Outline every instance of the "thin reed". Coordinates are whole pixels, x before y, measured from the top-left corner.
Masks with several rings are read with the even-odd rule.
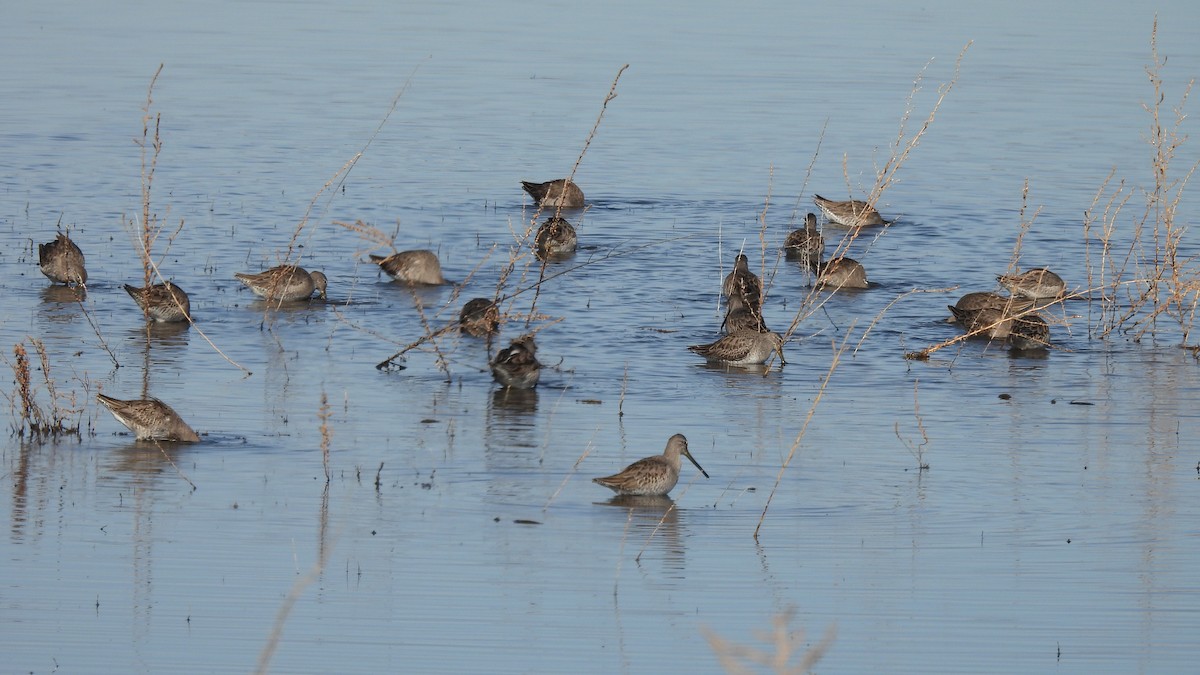
[[[332,415],[326,392],[322,391],[318,415],[320,422],[319,430],[320,434],[320,446],[326,485],[330,484],[331,478],[330,453],[332,435],[332,431],[329,425],[329,421]]]
[[[153,184],[158,161],[163,147],[161,132],[162,114],[153,110],[153,95],[155,86],[164,66],[160,64],[153,75],[147,89],[142,118],[142,137],[136,141],[140,151],[140,178],[141,212],[140,217],[127,225],[135,231],[136,250],[143,267],[143,288],[168,282],[160,270],[161,263],[165,260],[174,241],[183,230],[184,220],[180,220],[177,227],[168,235],[156,261],[155,248],[166,228],[166,216],[160,217],[152,208]],[[192,327],[223,360],[249,376],[250,371],[227,355],[203,330],[196,326],[189,312],[174,294],[168,295]],[[143,305],[143,314],[146,321],[146,341],[148,347],[151,343],[150,302]],[[109,349],[96,327],[97,337],[116,365],[116,355]]]
[[[907,98],[897,134],[890,147],[889,156],[875,172],[875,181],[866,198],[867,204],[874,209],[885,192],[899,181],[900,171],[930,129],[942,105],[959,80],[963,60],[974,41],[968,41],[956,58],[952,77],[938,86],[935,98],[920,126],[914,132],[908,127],[916,109],[915,99],[923,84],[928,63],[918,74]],[[835,293],[824,292],[821,285],[815,282],[796,311],[790,324],[783,333],[785,340],[789,340],[809,318],[822,309]],[[827,259],[845,257],[856,241],[868,228],[854,227],[848,229],[836,244]],[[852,182],[850,176],[848,155],[843,155],[842,166],[848,192],[853,196]],[[863,252],[870,251],[871,245],[890,230],[891,221],[877,231]],[[882,311],[872,322],[860,339],[859,346],[883,315]],[[817,158],[815,152],[805,176],[805,185]],[[796,222],[800,208],[795,208],[791,220]],[[823,140],[825,131],[823,126],[817,149]],[[914,289],[910,292],[927,292],[920,289]]]
[[[1177,216],[1179,206],[1200,159],[1180,172],[1173,170],[1173,163],[1188,138],[1183,129],[1187,104],[1195,79],[1189,79],[1176,103],[1168,106],[1165,79],[1167,58],[1158,52],[1156,16],[1150,38],[1151,63],[1145,68],[1153,98],[1142,106],[1150,119],[1145,141],[1151,148],[1152,185],[1140,191],[1145,206],[1128,220],[1121,216],[1139,192],[1123,179],[1114,182],[1115,170],[1105,179],[1084,214],[1083,231],[1087,260],[1088,287],[1101,293],[1099,312],[1089,311],[1089,335],[1103,339],[1117,334],[1139,341],[1148,337],[1156,340],[1167,329],[1177,333],[1180,345],[1194,350],[1198,348],[1191,338],[1200,301],[1200,271],[1195,264],[1198,256],[1185,253],[1190,247],[1186,239],[1187,227]],[[1122,238],[1122,224],[1128,229]]]

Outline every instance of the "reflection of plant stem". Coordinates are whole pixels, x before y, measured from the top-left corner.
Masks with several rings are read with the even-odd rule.
[[[899,428],[899,422],[894,423],[894,431],[898,439],[905,445],[916,460],[918,465],[917,468],[922,471],[929,469],[929,464],[924,461],[923,456],[923,452],[929,441],[926,430],[923,425],[923,419],[919,411],[918,388],[919,380],[914,380],[914,415],[916,419],[917,428],[920,432],[922,439],[921,443],[914,447],[912,443],[907,439],[901,436]]]
[[[831,624],[817,644],[804,651],[800,651],[807,640],[804,630],[791,631],[787,628],[795,614],[794,608],[789,608],[772,617],[773,629],[770,634],[760,637],[774,649],[768,651],[754,647],[735,643],[725,639],[703,625],[701,630],[724,670],[729,673],[745,673],[760,672],[754,666],[765,668],[778,675],[797,675],[810,672],[832,645],[836,637],[836,627]],[[788,664],[798,652],[800,661],[794,665]]]
[[[260,652],[255,673],[264,674],[268,672],[269,665],[283,633],[283,628],[292,609],[304,590],[319,578],[326,566],[328,558],[332,550],[333,546],[321,546],[319,550],[318,559],[307,573],[297,579],[279,607],[273,627],[266,643]]]
[[[640,562],[642,556],[661,528],[676,509],[676,504],[673,500],[664,511],[653,529],[647,535],[642,547],[634,558],[635,562]],[[634,510],[630,509],[631,513]]]

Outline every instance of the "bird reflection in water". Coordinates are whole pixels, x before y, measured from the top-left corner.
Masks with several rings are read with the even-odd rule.
[[[595,503],[601,506],[617,507],[629,538],[628,545],[636,550],[634,557],[640,563],[646,550],[660,550],[666,568],[681,578],[686,566],[684,538],[682,531],[681,512],[671,497],[664,495],[616,495],[606,501]]]

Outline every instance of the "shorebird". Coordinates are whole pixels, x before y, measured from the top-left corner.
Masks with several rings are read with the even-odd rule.
[[[869,287],[864,266],[851,258],[843,257],[833,259],[826,263],[820,264],[814,266],[816,272],[818,285],[831,287],[835,289],[865,289]]]
[[[315,289],[321,298],[326,298],[327,279],[321,271],[309,272],[297,266],[285,265],[274,267],[258,274],[244,273],[236,273],[234,276],[248,287],[257,295],[271,301],[286,302],[310,299]]]
[[[512,341],[511,345],[498,353],[491,366],[494,379],[504,387],[515,389],[533,389],[539,381],[541,365],[536,358],[536,345],[532,335],[524,335]]]
[[[132,400],[120,400],[97,393],[97,400],[106,407],[121,424],[133,431],[137,440],[146,440],[192,442],[200,442],[200,437],[170,406],[155,398]]]
[[[778,333],[743,329],[729,334],[710,344],[688,346],[689,350],[704,357],[710,362],[738,366],[757,365],[765,363],[772,355],[778,353],[781,363],[787,363],[782,351],[783,339]]]
[[[580,208],[584,206],[584,196],[582,190],[571,180],[564,178],[541,183],[521,181],[522,188],[542,207]]]
[[[972,292],[964,295],[953,305],[960,310],[971,311],[976,311],[984,309],[994,309],[1009,313],[1021,312],[1031,308],[1033,303],[1028,300],[1012,296],[1007,296],[991,292]],[[957,322],[957,317],[952,315],[946,322],[953,323]]]
[[[481,337],[493,334],[499,331],[500,316],[498,308],[493,300],[486,298],[474,298],[466,303],[461,310],[459,320],[460,330],[474,337]]]
[[[575,229],[566,219],[555,216],[548,219],[541,224],[535,236],[535,244],[538,258],[542,260],[567,257],[575,252],[577,245],[577,234]]]
[[[722,330],[729,334],[745,330],[750,330],[756,332],[765,332],[769,330],[766,326],[760,312],[743,305],[735,307],[731,304],[722,324]]]
[[[706,478],[710,477],[689,452],[686,436],[676,433],[668,440],[664,453],[645,458],[631,464],[620,472],[610,476],[594,478],[593,482],[611,489],[619,495],[652,496],[664,496],[677,484],[681,467],[681,455],[687,457]]]
[[[447,283],[442,274],[440,264],[435,253],[429,250],[411,250],[396,253],[389,256],[369,255],[370,259],[381,267],[381,269],[396,280],[404,283],[418,285],[439,285]]]
[[[756,311],[762,306],[762,284],[760,278],[749,269],[748,258],[745,254],[740,253],[735,258],[734,269],[723,279],[722,292],[727,299],[731,308],[744,306]]]
[[[829,221],[847,227],[879,226],[889,224],[880,215],[876,209],[864,201],[858,200],[836,201],[830,200],[818,195],[814,195],[813,200]]]
[[[190,320],[190,302],[187,294],[179,287],[168,281],[162,284],[152,285],[144,288],[140,288],[127,284],[123,285],[125,290],[149,318],[158,322],[184,322]]]
[[[1034,300],[1059,298],[1065,290],[1065,283],[1061,277],[1048,269],[1044,268],[1034,268],[1022,273],[1010,275],[998,275],[997,280],[1017,296]]]
[[[948,306],[956,320],[960,324],[973,336],[977,335],[992,340],[1002,340],[1008,338],[1012,330],[1013,324],[1013,318],[1002,309],[988,307],[980,309],[963,309],[953,306]]]
[[[1050,332],[1049,325],[1042,317],[1035,314],[1027,314],[1014,318],[1009,339],[1010,345],[1013,350],[1022,351],[1045,349],[1049,346]]]
[[[787,257],[804,262],[816,261],[821,262],[826,244],[821,234],[817,229],[817,221],[816,214],[809,212],[806,217],[806,224],[804,228],[792,231],[786,238],[784,244],[784,252]]]
[[[43,274],[55,283],[85,285],[87,280],[87,274],[84,264],[84,255],[79,247],[64,233],[58,233],[54,241],[38,246],[40,268]]]

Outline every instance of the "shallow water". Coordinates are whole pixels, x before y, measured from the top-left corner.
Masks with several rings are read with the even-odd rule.
[[[76,396],[83,438],[35,444],[12,437],[3,447],[0,650],[12,672],[252,671],[285,609],[273,671],[720,672],[703,630],[746,644],[790,607],[804,648],[836,626],[836,638],[818,669],[836,672],[1180,672],[1194,666],[1200,551],[1195,360],[1167,321],[1156,340],[1092,339],[1097,306],[1068,302],[1047,354],[1016,356],[972,341],[911,362],[902,355],[956,336],[944,306],[969,290],[993,289],[1017,239],[1024,180],[1030,184],[1021,267],[1052,266],[1076,289],[1088,279],[1081,217],[1111,169],[1138,191],[1152,184],[1147,114],[1150,14],[1126,5],[1099,6],[1083,24],[1072,11],[1031,3],[977,10],[946,4],[752,8],[541,4],[537,13],[474,1],[409,7],[276,2],[128,8],[16,6],[0,30],[0,187],[1,344],[41,339],[59,391]],[[898,223],[852,244],[874,287],[833,297],[798,326],[782,370],[732,371],[704,366],[685,346],[715,338],[719,282],[738,248],[770,279],[765,316],[771,327],[787,327],[809,292],[807,277],[774,251],[816,194],[862,196],[896,135],[915,76],[926,68],[908,129],[916,131],[968,39],[960,79],[879,207]],[[537,294],[539,358],[550,365],[536,391],[507,396],[492,384],[485,341],[449,335],[432,349],[409,352],[400,371],[373,366],[456,315],[466,298],[492,295],[530,214],[517,182],[567,175],[621,64],[629,63],[577,175],[592,207],[576,222],[582,247]],[[146,90],[157,64],[166,64],[153,92],[163,143],[153,186],[153,211],[177,233],[159,266],[191,295],[196,327],[151,334],[121,284],[142,282],[132,223],[141,213],[138,139]],[[686,465],[672,504],[616,504],[590,480],[661,449],[679,431],[712,479]],[[268,312],[232,276],[277,264],[305,213],[300,263],[330,276],[330,300]],[[466,287],[405,290],[363,261],[371,247],[338,223],[359,220],[397,234],[396,247],[437,249],[448,277]],[[205,441],[162,449],[136,441],[93,401],[96,391],[130,399],[147,390],[178,408]],[[1169,102],[1199,69],[1193,5],[1172,2],[1158,10]],[[87,254],[90,285],[82,305],[38,273],[35,244],[51,240],[60,220]],[[368,141],[405,83],[397,108],[347,176],[320,190]],[[326,489],[321,450],[321,395],[327,397],[332,479]],[[540,271],[522,259],[503,293],[529,288]],[[1125,243],[1144,202],[1139,193],[1118,221]],[[536,294],[526,290],[503,303],[507,312],[529,313]],[[1190,223],[1197,199],[1185,191],[1177,217]],[[1195,146],[1182,146],[1172,169],[1196,162]],[[494,351],[525,329],[510,320]],[[824,388],[837,345],[850,344]]]

